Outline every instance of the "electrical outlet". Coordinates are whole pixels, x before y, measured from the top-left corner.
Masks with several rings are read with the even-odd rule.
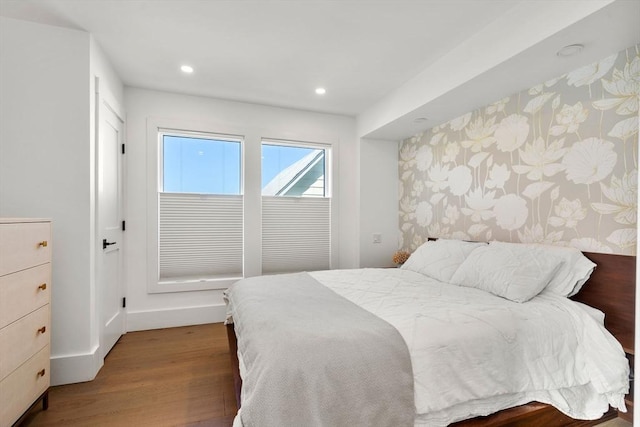
[[[381,233],[374,233],[373,236],[373,243],[376,244],[380,244],[382,241],[382,237]]]

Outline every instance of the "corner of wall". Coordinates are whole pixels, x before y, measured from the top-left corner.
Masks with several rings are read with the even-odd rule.
[[[95,346],[91,351],[87,353],[61,356],[51,356],[51,384],[52,386],[69,384],[90,381],[95,378],[98,372],[103,365],[103,360],[99,346]]]
[[[397,213],[398,177],[397,161],[398,145],[397,141],[360,139],[360,212],[359,239],[360,267],[388,267],[393,265],[392,256],[398,247],[398,220]],[[377,239],[374,243],[374,234]]]

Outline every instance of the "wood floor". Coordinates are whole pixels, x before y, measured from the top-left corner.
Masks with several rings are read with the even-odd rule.
[[[106,426],[132,426],[139,427],[190,426],[231,427],[237,408],[235,399],[226,330],[222,323],[129,333],[122,337],[105,360],[105,364],[94,381],[84,383],[53,387],[50,392],[50,407],[43,412],[40,405],[33,409],[23,423],[21,427],[50,426]],[[631,423],[617,419],[600,426],[609,427],[631,427]]]
[[[129,333],[123,336],[105,359],[105,364],[94,381],[83,383],[54,387],[50,391],[49,409],[43,412],[40,406],[33,409],[22,426],[193,426],[230,427],[237,410],[235,399],[226,331],[222,324],[204,325]]]

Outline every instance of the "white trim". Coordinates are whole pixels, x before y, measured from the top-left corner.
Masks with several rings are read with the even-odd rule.
[[[224,322],[226,315],[226,305],[214,305],[173,309],[165,309],[131,312],[127,312],[127,332],[204,324]],[[100,346],[96,346],[90,352],[51,357],[51,386],[84,382],[93,380],[103,365]]]
[[[128,332],[135,331],[158,329],[172,327],[176,327],[223,322],[226,317],[226,308],[224,304],[213,305],[172,309],[161,309],[144,311],[128,312]]]
[[[286,146],[296,148],[307,148],[320,149],[327,150],[332,148],[332,144],[323,142],[312,142],[299,140],[283,139],[263,137],[261,141],[262,144],[271,145]]]
[[[190,279],[180,280],[163,280],[151,285],[148,290],[148,294],[161,293],[182,292],[211,290],[224,290],[243,277],[227,277],[223,278]]]
[[[69,384],[90,381],[94,379],[103,364],[100,347],[96,346],[88,353],[84,353],[61,356],[51,356],[51,386]]]

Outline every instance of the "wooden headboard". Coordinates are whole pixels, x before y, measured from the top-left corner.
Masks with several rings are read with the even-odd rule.
[[[586,256],[598,265],[580,292],[571,299],[584,303],[600,310],[605,313],[605,326],[620,342],[627,353],[634,354],[635,314],[636,256],[631,256],[584,252]]]

